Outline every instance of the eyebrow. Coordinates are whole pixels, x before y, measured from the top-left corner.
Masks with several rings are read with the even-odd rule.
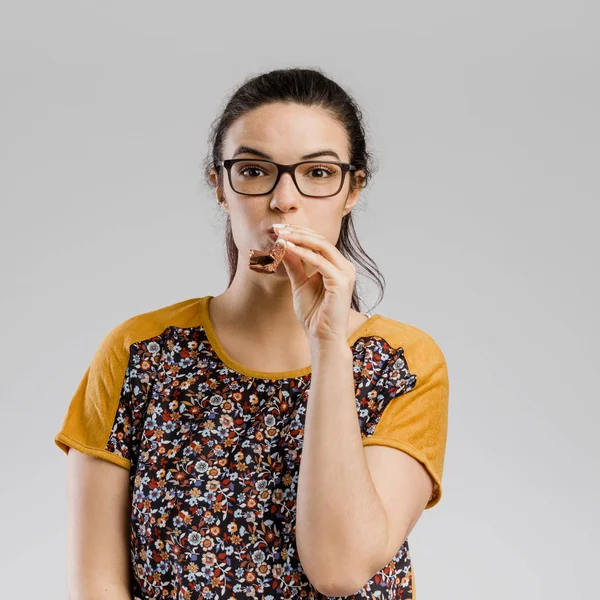
[[[267,160],[272,160],[272,157],[265,153],[259,150],[246,146],[240,146],[234,151],[233,158],[234,158],[240,154],[246,153],[255,155],[263,158]],[[341,161],[340,157],[335,151],[328,149],[315,152],[302,156],[301,159],[310,159],[315,158],[321,156],[330,156],[334,157],[339,161]]]

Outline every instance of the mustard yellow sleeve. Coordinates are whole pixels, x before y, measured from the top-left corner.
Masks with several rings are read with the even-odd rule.
[[[81,380],[70,402],[60,430],[54,438],[55,444],[67,454],[71,447],[85,454],[106,460],[128,469],[130,465],[129,449],[131,429],[129,347],[125,339],[125,325],[121,324],[109,332],[102,341]]]
[[[403,388],[407,390],[392,397],[385,407],[378,423],[371,435],[363,438],[363,446],[374,445],[384,445],[396,448],[411,455],[423,465],[432,479],[433,490],[426,509],[433,508],[442,498],[442,477],[444,465],[448,425],[449,385],[448,370],[444,355],[434,340],[424,332],[412,327],[410,331],[403,339],[403,343],[389,362],[383,375],[384,381],[395,382],[393,389],[400,393]]]

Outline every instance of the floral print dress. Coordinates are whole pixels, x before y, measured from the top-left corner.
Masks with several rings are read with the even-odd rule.
[[[184,301],[129,318],[109,332],[100,345],[73,396],[55,442],[65,453],[71,448],[129,469],[131,489],[130,542],[132,593],[133,600],[170,599],[175,600],[325,598],[309,581],[299,560],[295,543],[295,506],[311,367],[287,372],[253,372],[230,358],[216,337],[209,316],[210,295]],[[433,492],[426,509],[439,503],[446,441],[449,385],[445,357],[430,335],[414,327],[375,313],[347,340],[353,350],[356,408],[364,445],[386,445],[408,453],[422,463],[433,481]],[[415,599],[415,578],[407,539],[392,560],[357,593],[346,598]]]

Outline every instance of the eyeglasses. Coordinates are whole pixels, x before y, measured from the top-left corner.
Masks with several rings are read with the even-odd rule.
[[[231,187],[235,192],[244,195],[266,195],[274,190],[280,178],[282,173],[290,173],[298,191],[303,195],[313,197],[329,197],[338,194],[342,188],[347,172],[356,170],[356,166],[348,163],[321,161],[305,161],[288,165],[283,165],[270,161],[241,158],[217,161],[216,166],[225,167]]]

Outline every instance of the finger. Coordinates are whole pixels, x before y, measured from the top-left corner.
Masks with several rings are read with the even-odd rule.
[[[343,272],[329,261],[327,258],[307,248],[295,244],[288,241],[287,246],[287,250],[293,253],[307,263],[315,267],[323,276],[325,281],[329,280],[331,282],[337,284],[339,283],[340,274]]]
[[[324,237],[323,235],[312,229],[298,225],[284,225],[291,231],[297,231],[309,233],[319,237]],[[275,230],[278,233],[282,231],[282,227],[276,227]]]
[[[308,278],[301,258],[289,251],[290,247],[286,242],[287,247],[282,259],[282,262],[287,272],[293,289],[296,289],[302,285]]]
[[[348,271],[350,263],[339,251],[333,244],[322,235],[307,231],[293,230],[289,232],[282,231],[278,232],[279,236],[298,245],[312,250],[325,258],[338,269],[344,271]]]
[[[274,224],[275,231],[279,231],[284,226],[292,229],[296,229],[303,230],[309,232],[318,233],[314,230],[303,226],[282,223],[280,224]]]

